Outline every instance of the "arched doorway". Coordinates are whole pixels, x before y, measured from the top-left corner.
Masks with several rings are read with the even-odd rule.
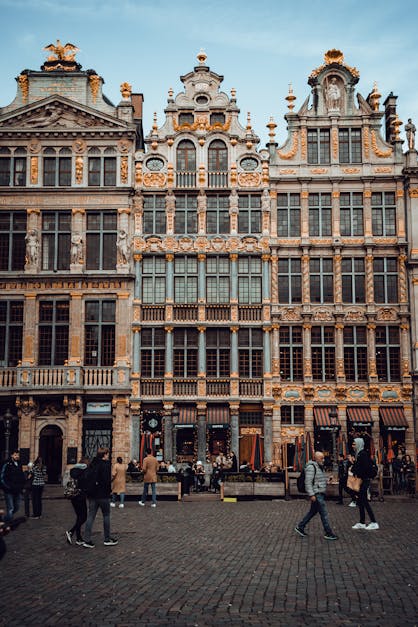
[[[62,447],[63,435],[61,429],[55,425],[47,425],[41,430],[39,438],[39,454],[42,458],[47,469],[48,477],[48,483],[61,483],[62,467]]]

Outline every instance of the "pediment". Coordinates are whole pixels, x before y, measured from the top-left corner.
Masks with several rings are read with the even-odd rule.
[[[74,129],[106,128],[111,129],[122,129],[126,130],[127,126],[124,122],[85,106],[81,106],[73,101],[62,97],[54,96],[18,109],[1,117],[0,122],[0,128],[17,128],[25,130]]]

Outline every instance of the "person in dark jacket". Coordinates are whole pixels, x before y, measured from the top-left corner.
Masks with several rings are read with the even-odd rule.
[[[339,495],[338,499],[337,504],[343,505],[343,492],[345,491],[351,498],[353,501],[354,497],[352,491],[347,488],[348,471],[351,465],[349,458],[344,458],[344,454],[339,454],[338,469]]]
[[[76,515],[76,520],[72,528],[65,532],[67,541],[69,544],[73,544],[73,534],[76,533],[76,545],[83,545],[84,541],[82,537],[81,530],[82,525],[86,522],[87,516],[87,505],[85,493],[80,489],[78,494],[74,495],[71,499],[72,506]],[[86,468],[87,468],[88,458],[82,458],[79,463],[74,465],[70,472],[70,476],[76,483]]]
[[[364,449],[364,438],[354,438],[354,446],[356,453],[355,461],[351,469],[353,475],[362,479],[357,503],[360,515],[360,521],[351,527],[356,530],[362,529],[371,530],[379,530],[379,525],[376,521],[374,514],[367,497],[368,490],[370,486],[370,480],[372,468],[372,463],[369,453]],[[370,522],[367,526],[365,523],[365,512],[366,510],[370,518]]]
[[[4,522],[10,521],[19,509],[22,493],[25,483],[25,477],[20,460],[20,453],[18,449],[15,449],[8,460],[3,465],[0,476],[1,486],[4,492],[6,507],[6,514],[4,517]]]
[[[91,540],[92,527],[98,510],[100,508],[103,516],[104,542],[104,546],[112,546],[118,544],[118,541],[110,536],[110,509],[111,487],[111,465],[109,459],[109,448],[100,448],[97,453],[96,457],[92,460],[91,465],[96,471],[96,487],[94,493],[88,497],[88,515],[85,530],[85,536],[83,546],[87,548],[94,548],[94,544]]]
[[[37,519],[41,518],[42,514],[42,496],[45,484],[47,477],[47,471],[45,466],[43,463],[42,459],[39,455],[33,464],[32,473],[32,496],[33,518]]]

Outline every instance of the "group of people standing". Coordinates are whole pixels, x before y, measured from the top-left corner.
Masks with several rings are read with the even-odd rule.
[[[23,471],[20,459],[20,451],[16,448],[11,455],[1,467],[0,476],[0,483],[4,493],[6,512],[4,518],[5,522],[10,521],[18,511],[23,497],[25,506],[25,516],[30,517],[30,501],[32,501],[32,518],[36,519],[40,519],[42,515],[42,497],[45,484],[47,480],[47,470],[42,459],[39,455],[33,463],[29,462],[27,470]]]

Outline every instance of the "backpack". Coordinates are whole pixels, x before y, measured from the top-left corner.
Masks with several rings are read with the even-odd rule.
[[[95,495],[97,491],[98,483],[98,471],[99,469],[97,464],[92,463],[81,473],[78,479],[78,486],[86,495],[91,497]]]
[[[305,467],[297,478],[296,482],[298,490],[301,494],[306,492],[305,483],[305,473],[306,465]],[[313,481],[315,481],[316,470],[316,466],[314,466],[314,477]]]
[[[378,468],[375,460],[370,460],[370,462],[368,476],[369,479],[375,479],[378,474]]]
[[[78,482],[76,479],[70,478],[65,487],[64,492],[64,497],[70,499],[80,495],[81,494],[81,490],[78,486]]]

